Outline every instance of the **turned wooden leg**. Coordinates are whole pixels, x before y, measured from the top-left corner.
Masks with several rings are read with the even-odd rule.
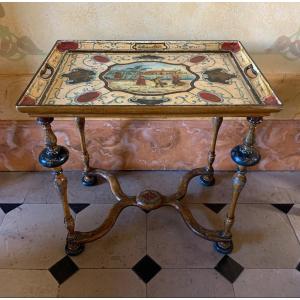
[[[214,117],[213,119],[212,117],[213,131],[213,135],[208,156],[208,165],[206,169],[209,173],[209,175],[201,176],[200,177],[200,181],[203,185],[207,186],[211,186],[215,184],[214,171],[213,167],[213,163],[215,159],[215,150],[218,133],[222,123],[223,119],[223,117]]]
[[[51,123],[53,120],[53,118],[38,118],[37,123],[43,127],[45,134],[45,143],[46,147],[41,153],[39,157],[39,161],[41,165],[45,167],[54,169],[55,173],[55,185],[59,193],[63,207],[64,213],[64,218],[65,222],[68,232],[67,241],[65,249],[68,255],[77,255],[81,253],[84,249],[84,245],[76,242],[75,227],[75,223],[70,210],[68,202],[67,193],[67,178],[64,176],[63,171],[61,166],[68,160],[69,154],[68,150],[64,147],[57,144],[57,139],[51,128]]]
[[[89,174],[89,173],[91,169],[89,165],[89,154],[87,150],[85,138],[85,118],[81,117],[77,117],[76,119],[76,123],[80,134],[80,140],[82,155],[84,167],[82,174],[82,184],[86,186],[92,186],[96,184],[97,182],[97,177]]]
[[[241,192],[246,183],[246,175],[247,167],[253,166],[257,164],[260,160],[260,155],[258,151],[254,146],[255,142],[255,132],[256,126],[262,122],[262,117],[248,117],[247,119],[249,123],[249,129],[247,134],[244,140],[242,145],[239,145],[232,149],[231,156],[234,162],[238,165],[237,170],[233,177],[232,181],[233,189],[232,194],[232,198],[227,214],[224,224],[224,231],[220,234],[224,237],[230,238],[232,240],[229,242],[217,242],[213,245],[217,251],[224,254],[228,254],[232,252],[233,248],[231,229],[233,225],[235,216],[235,211],[238,199]]]

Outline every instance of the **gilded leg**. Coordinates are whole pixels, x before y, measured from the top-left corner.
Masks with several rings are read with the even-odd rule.
[[[209,173],[209,175],[201,176],[200,177],[200,181],[203,185],[207,186],[211,186],[215,184],[214,171],[213,167],[213,163],[215,159],[215,150],[218,133],[222,123],[223,119],[223,117],[214,117],[212,118],[213,130],[213,135],[208,156],[208,165],[206,169]]]
[[[64,176],[63,171],[61,167],[56,167],[55,170],[55,184],[60,196],[63,207],[64,213],[64,219],[66,227],[68,231],[68,232],[65,249],[66,254],[71,255],[69,256],[74,256],[78,255],[83,252],[84,248],[84,244],[81,244],[76,241],[77,240],[75,230],[75,222],[70,210],[69,203],[68,205],[67,190],[67,178]]]
[[[81,117],[77,117],[76,119],[76,123],[80,134],[80,138],[82,154],[83,161],[84,167],[82,180],[82,184],[86,186],[92,186],[96,184],[97,182],[97,177],[92,175],[89,175],[89,171],[91,170],[89,164],[89,154],[87,150],[85,138],[85,131],[84,133],[85,125],[85,118]]]
[[[67,178],[64,176],[63,171],[61,166],[68,160],[69,154],[68,150],[64,147],[57,144],[57,139],[51,128],[51,123],[53,120],[53,118],[38,118],[37,123],[43,127],[45,134],[45,143],[46,147],[41,153],[39,157],[39,161],[41,165],[45,167],[54,169],[55,173],[55,184],[60,196],[63,205],[65,222],[68,231],[67,242],[65,250],[68,255],[76,255],[82,252],[85,246],[76,242],[75,230],[75,224],[69,208],[67,196]]]
[[[52,123],[54,119],[52,118],[37,118],[37,123],[43,127],[45,135],[45,149],[40,153],[39,158],[39,163],[43,166],[47,168],[54,168],[60,166],[66,162],[68,160],[69,154],[68,150],[64,147],[59,145],[57,145],[57,139],[53,132],[51,128],[51,123]]]
[[[233,248],[231,229],[233,225],[235,216],[235,211],[238,199],[241,192],[246,183],[246,175],[247,167],[253,166],[257,164],[260,160],[260,155],[258,151],[254,146],[255,142],[255,132],[256,126],[262,122],[262,117],[248,117],[247,119],[249,123],[249,129],[247,134],[244,140],[242,145],[239,145],[232,149],[231,156],[234,162],[238,165],[237,170],[233,177],[232,182],[233,187],[232,198],[227,214],[224,224],[224,230],[221,235],[224,237],[231,238],[231,242],[217,242],[213,245],[217,251],[223,254],[227,254],[232,252]]]

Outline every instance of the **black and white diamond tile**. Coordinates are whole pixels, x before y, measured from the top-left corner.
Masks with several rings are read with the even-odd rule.
[[[60,260],[52,266],[49,269],[49,271],[59,284],[61,284],[71,277],[74,274],[79,270],[78,266],[75,264],[69,256],[66,256]]]
[[[161,269],[160,265],[153,260],[150,256],[147,255],[143,257],[132,269],[139,277],[141,279],[146,283],[148,283],[153,277],[157,275],[157,274]]]
[[[299,180],[296,175],[296,173],[290,172],[276,172],[272,171],[254,172],[251,171],[247,173],[247,183],[244,188],[239,199],[239,203],[270,203],[268,204],[277,203],[283,203],[281,204],[297,202],[295,196],[299,193],[299,189],[297,190],[297,185],[299,185]]]
[[[237,208],[236,221],[233,227],[233,237],[234,249],[230,257],[239,262],[244,268],[251,269],[293,269],[300,260],[300,244],[288,219],[288,215],[284,213],[271,204],[239,204]]]
[[[69,205],[72,211],[76,214],[80,212],[90,205],[89,203],[70,203]]]
[[[0,209],[0,227],[2,223],[6,214]]]
[[[2,298],[52,298],[57,297],[58,291],[58,285],[56,281],[48,271],[49,270],[35,270],[13,269],[0,269],[0,283],[1,289],[0,293]]]
[[[298,239],[298,240],[300,244],[300,204],[295,204],[290,210],[288,213],[288,217],[296,235]]]
[[[102,268],[100,269],[81,269],[59,286],[58,297],[61,298],[122,298],[146,298],[146,286],[143,281],[138,278],[131,269],[110,269]]]
[[[0,202],[5,203],[24,203],[25,195],[31,187],[29,186],[35,184],[31,176],[31,172],[0,172],[1,192]]]
[[[173,299],[180,298],[223,298],[234,297],[234,293],[232,284],[214,269],[176,269],[162,269],[147,285],[147,297],[154,298],[169,298]]]
[[[273,206],[282,212],[286,214],[290,211],[294,204],[288,203],[284,203],[286,204],[272,204],[272,206]]]
[[[0,207],[2,211],[6,214],[13,210],[22,204],[23,203],[0,203]]]
[[[170,207],[164,207],[150,212],[148,216],[147,227],[147,254],[159,263],[162,268],[214,268],[220,259],[221,255],[212,249],[212,243],[199,237],[189,230],[177,211]],[[190,204],[189,206],[194,216],[199,223],[207,228],[223,228],[223,214],[227,213],[225,208],[217,214],[202,204]]]
[[[215,267],[216,272],[217,271],[224,277],[232,283],[236,281],[236,280],[244,270],[243,266],[242,266],[228,255],[225,255],[219,262]]]
[[[204,203],[204,205],[217,214],[227,205],[223,203]]]
[[[97,185],[88,187],[83,185],[81,182],[82,175],[80,171],[65,171],[64,173],[68,180],[68,199],[69,203],[82,203],[105,204],[114,204],[116,200],[114,196],[111,192],[110,187],[108,182],[104,180],[101,182],[101,186]],[[60,203],[60,199],[58,195],[54,185],[50,179],[48,182],[50,192],[47,197],[46,201],[50,204],[51,203]]]
[[[296,271],[297,269],[300,273],[300,261],[296,267]]]
[[[60,204],[37,204],[38,188],[35,197],[28,200],[35,204],[21,204],[20,199],[5,198],[0,208],[0,285],[8,297],[22,295],[28,296],[93,297],[145,297],[147,292],[147,297],[234,297],[233,286],[236,297],[296,297],[300,295],[300,204],[288,203],[284,197],[280,202],[277,195],[274,199],[267,192],[259,191],[260,195],[268,199],[267,204],[257,199],[258,204],[239,204],[233,229],[234,251],[229,255],[222,256],[212,250],[212,243],[201,239],[189,231],[177,212],[171,208],[164,208],[150,212],[147,216],[137,208],[128,208],[123,211],[111,232],[99,240],[87,245],[86,251],[79,256],[70,258],[64,252],[66,232],[63,222],[63,212]],[[74,189],[70,206],[79,230],[87,231],[100,225],[111,208],[110,204],[91,204],[90,199],[83,193],[84,199],[78,198],[78,190]],[[218,190],[214,196],[198,204],[191,204],[190,207],[196,219],[204,226],[210,228],[222,228],[226,212],[225,203],[216,203],[216,199],[223,197]],[[244,196],[240,197],[246,201],[254,200],[252,195]],[[197,185],[195,196],[199,194]],[[126,179],[130,184],[130,175]],[[77,185],[80,173],[76,178]]]
[[[75,263],[81,268],[122,268],[131,269],[134,264],[142,257],[146,254],[146,214],[138,208],[134,207],[127,207],[120,214],[116,223],[110,232],[101,238],[87,245],[86,249],[82,254],[72,258]],[[76,215],[76,227],[82,231],[87,231],[95,229],[102,224],[109,214],[112,206],[111,204],[91,204]]]
[[[17,208],[10,210],[5,216],[0,227],[0,268],[29,269],[47,269],[64,256],[64,250],[66,235],[65,227],[63,221],[64,217],[61,205],[57,204],[50,205],[44,204],[23,204]]]
[[[285,299],[294,297],[299,298],[300,294],[300,272],[294,269],[245,269],[239,277],[233,284],[234,288],[235,296],[239,298],[283,298]]]

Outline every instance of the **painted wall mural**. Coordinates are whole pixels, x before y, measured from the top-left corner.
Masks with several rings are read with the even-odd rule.
[[[279,36],[274,43],[271,48],[267,49],[267,53],[270,52],[278,52],[284,57],[289,60],[299,60],[300,58],[300,26],[298,30],[291,35],[290,36],[284,35]]]
[[[46,55],[43,51],[37,47],[35,43],[26,35],[18,36],[10,30],[10,28],[1,24],[0,25],[0,56],[5,58],[9,60],[16,61],[23,59],[27,55]],[[5,17],[5,12],[4,8],[0,3],[0,18]]]

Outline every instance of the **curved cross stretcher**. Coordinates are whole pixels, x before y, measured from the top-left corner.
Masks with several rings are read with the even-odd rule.
[[[189,183],[192,178],[199,176],[200,181],[203,185],[210,186],[215,183],[214,174],[213,163],[215,159],[215,149],[218,132],[222,123],[223,117],[213,117],[213,136],[211,145],[208,156],[208,166],[204,168],[200,168],[194,169],[186,173],[182,178],[177,190],[174,194],[167,196],[161,194],[157,191],[153,190],[145,190],[141,192],[136,196],[129,196],[124,193],[117,178],[111,173],[107,171],[99,169],[92,169],[89,165],[89,156],[85,142],[84,128],[85,122],[84,118],[78,117],[76,120],[81,139],[81,144],[84,166],[82,181],[84,185],[92,185],[96,183],[99,176],[108,181],[112,192],[118,201],[112,208],[104,222],[97,228],[88,232],[75,231],[75,222],[70,211],[67,194],[67,179],[63,173],[61,165],[67,161],[68,157],[68,150],[64,147],[57,144],[57,140],[50,125],[54,118],[38,118],[38,123],[42,125],[45,131],[45,141],[46,147],[40,154],[39,160],[42,165],[49,168],[53,168],[55,172],[55,183],[60,195],[64,209],[65,221],[68,232],[67,241],[65,250],[68,255],[79,255],[84,249],[84,244],[93,241],[102,237],[111,230],[122,210],[129,206],[136,206],[146,211],[157,209],[163,206],[170,206],[174,208],[178,211],[189,228],[197,235],[207,240],[215,242],[214,246],[217,251],[223,253],[230,253],[233,248],[231,229],[234,221],[234,215],[238,197],[246,182],[246,168],[254,165],[258,163],[260,159],[260,155],[254,146],[255,138],[255,128],[262,121],[262,117],[248,117],[249,130],[242,144],[235,147],[231,152],[231,156],[238,166],[232,180],[233,187],[232,198],[224,224],[224,230],[213,230],[205,228],[199,224],[190,211],[180,200],[186,195]]]
[[[196,234],[205,239],[218,242],[229,242],[231,238],[221,237],[221,231],[209,230],[200,225],[192,215],[190,211],[187,207],[182,205],[180,201],[186,194],[189,182],[193,177],[203,175],[208,175],[208,172],[204,169],[195,169],[184,175],[178,188],[177,192],[170,196],[165,196],[154,190],[146,190],[140,193],[136,196],[127,196],[122,190],[116,177],[108,172],[103,170],[98,169],[90,172],[90,175],[97,175],[103,177],[109,182],[112,192],[119,202],[114,205],[105,221],[95,230],[88,232],[83,232],[75,231],[76,241],[81,244],[90,242],[100,238],[106,234],[113,226],[122,210],[129,206],[136,206],[146,211],[148,211],[159,208],[163,206],[170,206],[179,211],[188,227]]]

